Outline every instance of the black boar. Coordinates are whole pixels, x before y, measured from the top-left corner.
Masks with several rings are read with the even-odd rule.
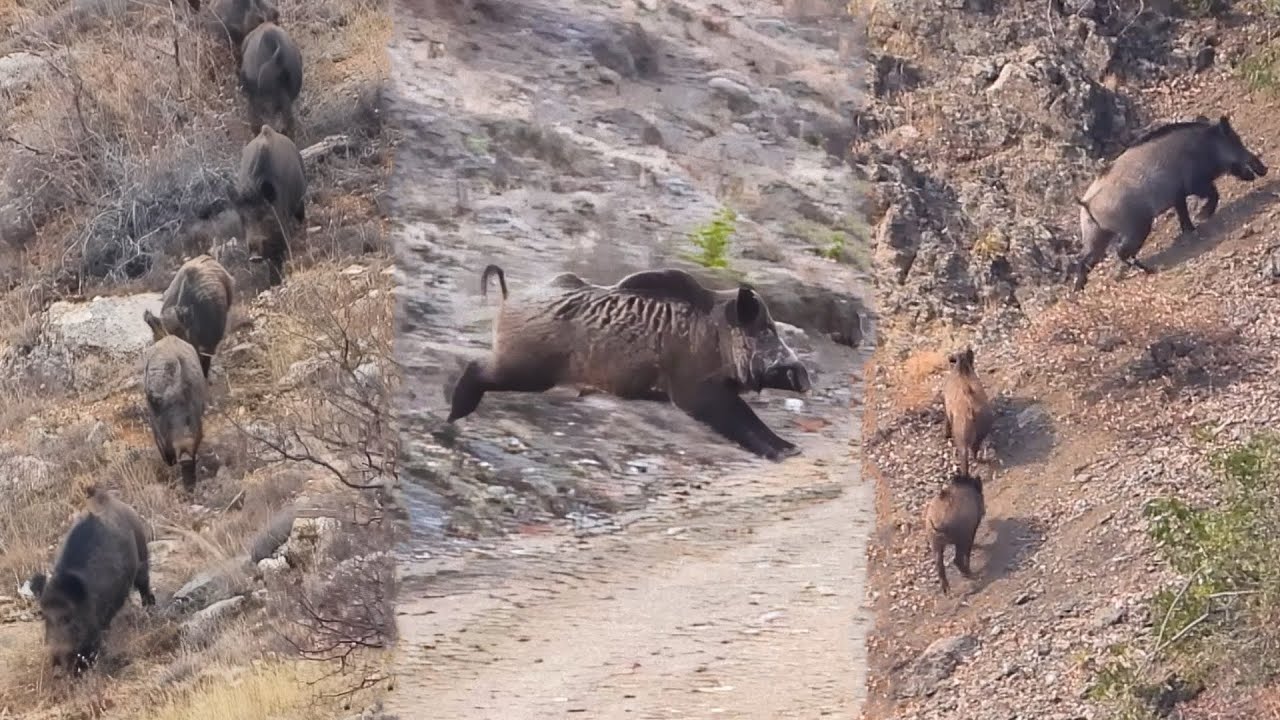
[[[993,425],[994,415],[980,379],[974,369],[974,351],[970,347],[953,354],[949,358],[952,369],[945,381],[943,389],[944,413],[944,437],[952,441],[961,473],[968,475],[971,460],[976,458]]]
[[[970,558],[977,530],[985,514],[982,479],[963,472],[957,472],[951,476],[948,482],[928,503],[924,512],[924,525],[928,538],[928,545],[943,594],[948,594],[949,589],[944,560],[944,550],[949,545],[955,545],[954,565],[966,578],[971,578]]]
[[[154,339],[158,340],[167,335],[174,335],[192,344],[197,350],[203,377],[208,378],[213,356],[225,333],[228,312],[233,301],[233,281],[226,269],[209,255],[205,254],[189,260],[181,266],[163,295],[161,316],[158,318],[148,310],[144,310],[144,319],[152,330]]]
[[[101,637],[126,601],[131,587],[137,589],[144,607],[156,603],[150,585],[146,526],[133,508],[104,489],[92,487],[87,492],[86,513],[75,522],[63,542],[51,578],[37,572],[30,579],[29,586],[38,599],[44,621],[45,643],[50,652],[53,666],[78,674],[94,664],[101,646]]]
[[[240,59],[241,45],[248,34],[265,22],[278,23],[280,19],[278,10],[273,0],[213,0],[211,11],[215,30],[227,38],[239,63]]]
[[[283,263],[288,254],[288,235],[294,223],[301,225],[305,223],[305,200],[307,184],[301,153],[290,138],[274,130],[268,125],[262,125],[259,132],[242,150],[237,183],[236,205],[247,226],[256,228],[263,237],[261,255],[272,267],[273,281],[279,280]]]
[[[1121,261],[1146,273],[1153,272],[1135,257],[1150,234],[1155,218],[1171,208],[1175,210],[1183,233],[1194,231],[1187,204],[1187,197],[1194,195],[1207,201],[1200,214],[1202,220],[1210,218],[1216,211],[1220,197],[1214,181],[1228,173],[1247,183],[1267,174],[1267,169],[1259,157],[1247,149],[1225,115],[1216,124],[1208,121],[1181,122],[1164,125],[1144,135],[1116,159],[1109,171],[1094,181],[1081,199],[1077,199],[1084,252],[1077,262],[1075,290],[1083,289],[1091,270],[1103,257],[1112,241],[1118,237],[1117,256]]]
[[[207,389],[205,381],[201,374],[198,354],[191,344],[173,335],[166,335],[148,347],[145,353],[143,385],[149,412],[149,423],[158,449],[167,466],[180,465],[184,486],[188,489],[194,487],[197,455],[202,439],[202,425]]]
[[[810,388],[809,372],[780,337],[763,299],[747,285],[728,291],[710,291],[689,274],[675,269],[638,272],[611,286],[596,286],[571,273],[561,274],[520,302],[508,302],[503,270],[491,264],[482,275],[482,293],[491,275],[498,275],[504,298],[494,324],[492,356],[468,363],[453,390],[449,423],[474,412],[486,391],[542,392],[557,386],[590,387],[627,399],[665,399],[751,452],[775,460],[798,453],[799,449],[770,430],[740,397],[741,392],[769,388],[806,393]]]
[[[251,125],[255,127],[265,123],[279,132],[292,136],[295,127],[293,104],[300,93],[303,81],[303,67],[301,54],[297,46],[285,30],[272,22],[264,22],[248,34],[243,41],[239,74],[241,87],[248,99]]]

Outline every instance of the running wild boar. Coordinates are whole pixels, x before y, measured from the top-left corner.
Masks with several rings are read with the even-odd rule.
[[[810,389],[809,372],[780,336],[763,299],[749,286],[723,291],[707,290],[690,274],[674,269],[637,272],[610,286],[592,285],[573,273],[560,274],[521,300],[508,302],[504,272],[491,264],[481,276],[482,294],[491,276],[497,274],[504,297],[494,325],[492,354],[486,359],[469,362],[454,389],[448,423],[470,415],[477,407],[484,393],[493,391],[542,392],[557,386],[591,387],[625,399],[665,399],[730,440],[756,454],[776,461],[798,453],[799,449],[770,430],[739,395],[744,391],[771,388],[804,393]]]
[[[278,23],[280,18],[278,10],[273,0],[213,0],[211,8],[214,29],[229,41],[239,63],[241,56],[241,46],[246,36],[264,22]]]
[[[307,185],[301,154],[291,139],[266,125],[262,125],[259,132],[242,150],[237,182],[237,209],[245,220],[245,225],[254,228],[263,238],[260,256],[270,262],[274,282],[281,278],[283,263],[288,254],[288,237],[294,226],[305,224],[305,200]]]
[[[241,87],[248,99],[251,126],[258,126],[265,123],[279,132],[292,136],[295,128],[293,105],[300,93],[303,81],[303,67],[301,54],[296,44],[285,30],[271,21],[260,25],[247,35],[243,41],[241,65],[239,72]]]
[[[958,471],[950,477],[948,481],[928,503],[924,512],[924,525],[928,538],[928,544],[943,595],[950,593],[944,560],[944,550],[949,545],[953,545],[955,549],[953,564],[967,578],[972,578],[970,559],[977,530],[985,514],[985,508],[982,481],[979,477]]]
[[[154,606],[155,600],[150,587],[147,530],[142,520],[132,508],[105,489],[92,487],[87,490],[86,512],[73,525],[63,542],[51,578],[37,572],[30,579],[29,586],[38,599],[44,621],[45,641],[53,666],[77,674],[91,667],[97,659],[103,634],[128,598],[130,588],[137,588],[143,606]]]
[[[952,368],[945,381],[943,389],[944,413],[944,437],[952,442],[961,473],[968,474],[971,461],[977,457],[993,426],[994,418],[986,393],[974,367],[974,351],[969,347],[948,357]]]
[[[148,347],[144,355],[144,371],[143,386],[149,412],[149,420],[155,442],[166,466],[180,465],[184,486],[191,490],[196,478],[196,458],[202,439],[202,423],[206,400],[206,383],[201,373],[198,354],[192,345],[174,335],[166,335]]]
[[[208,378],[213,355],[224,336],[229,309],[233,301],[233,281],[226,269],[211,256],[205,254],[189,260],[181,266],[163,295],[161,314],[158,318],[148,310],[144,310],[144,319],[152,330],[154,339],[158,340],[167,335],[174,335],[192,344],[197,349],[203,378]]]
[[[1151,232],[1155,218],[1173,207],[1184,234],[1194,230],[1186,199],[1194,195],[1207,201],[1199,215],[1202,220],[1212,217],[1218,207],[1219,195],[1215,182],[1226,173],[1248,183],[1267,174],[1267,168],[1258,156],[1247,149],[1224,114],[1216,124],[1206,120],[1172,123],[1157,128],[1141,137],[1116,159],[1110,170],[1094,181],[1078,201],[1083,253],[1077,262],[1076,291],[1083,289],[1091,271],[1104,256],[1112,241],[1118,238],[1117,257],[1123,262],[1146,273],[1153,272],[1136,257]]]

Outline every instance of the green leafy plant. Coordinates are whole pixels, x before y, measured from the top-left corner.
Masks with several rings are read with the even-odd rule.
[[[689,234],[689,240],[697,251],[686,256],[706,268],[728,268],[728,254],[736,227],[737,214],[730,208],[722,207],[711,220],[697,228]]]
[[[1276,69],[1280,61],[1280,45],[1271,44],[1251,54],[1240,62],[1236,69],[1237,73],[1251,90],[1274,92],[1280,88],[1280,70]]]
[[[1280,437],[1262,433],[1241,444],[1211,453],[1208,459],[1222,490],[1219,503],[1198,508],[1177,497],[1156,498],[1143,508],[1151,538],[1163,560],[1184,579],[1176,585],[1159,590],[1150,601],[1151,633],[1141,661],[1135,661],[1136,652],[1114,653],[1097,671],[1090,696],[1110,703],[1117,717],[1134,720],[1150,717],[1160,695],[1178,690],[1169,686],[1170,669],[1183,685],[1198,683],[1218,668],[1231,667],[1261,682],[1280,670],[1280,629],[1273,623],[1280,610]]]

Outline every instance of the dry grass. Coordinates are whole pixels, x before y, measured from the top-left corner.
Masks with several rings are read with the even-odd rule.
[[[940,386],[939,374],[948,364],[946,354],[934,349],[913,350],[891,375],[890,386],[895,389],[890,401],[894,410],[907,412],[922,409],[932,403]]]
[[[390,73],[385,48],[391,29],[382,0],[281,0],[282,25],[299,41],[306,63],[306,80],[298,105],[301,147],[338,128],[360,134],[362,144],[349,156],[330,158],[308,177],[315,196],[307,212],[314,229],[296,250],[284,285],[265,299],[241,293],[223,350],[252,343],[267,370],[228,355],[214,361],[228,371],[225,392],[215,387],[214,410],[206,414],[202,474],[193,496],[182,492],[154,449],[129,360],[75,358],[75,373],[105,379],[91,392],[76,398],[0,384],[0,463],[17,454],[48,464],[48,478],[25,477],[0,492],[0,582],[18,584],[36,569],[49,567],[54,548],[80,506],[81,489],[90,482],[106,484],[137,509],[173,550],[153,570],[153,584],[162,601],[194,574],[238,556],[268,520],[302,493],[333,492],[333,483],[312,466],[269,457],[219,414],[262,423],[278,408],[306,406],[319,426],[336,405],[314,402],[326,389],[312,382],[291,390],[275,384],[292,363],[319,355],[376,364],[390,378],[391,279],[379,273],[388,259],[363,255],[384,247],[375,195],[387,169],[379,126],[369,120],[368,97]],[[163,287],[182,258],[207,250],[187,229],[198,211],[226,196],[242,145],[250,137],[229,51],[178,2],[176,28],[170,3],[155,0],[129,1],[127,11],[90,24],[71,19],[68,2],[45,0],[0,0],[0,25],[26,34],[16,42],[46,58],[43,78],[21,94],[0,98],[0,126],[33,152],[2,146],[27,167],[22,176],[0,173],[0,182],[40,190],[29,198],[36,234],[25,247],[0,249],[0,279],[17,287],[0,296],[0,352],[36,344],[42,309],[70,293],[109,295]],[[48,678],[37,632],[1,628],[0,643],[18,642],[17,662],[0,664],[0,709],[21,707],[25,717],[307,718],[328,716],[333,708],[314,700],[327,683],[308,684],[330,667],[261,660],[283,649],[256,617],[231,626],[198,647],[180,639],[177,620],[161,612],[144,612],[133,598],[110,627],[104,670],[73,686]],[[341,275],[354,256],[373,267],[362,275]],[[333,506],[352,505],[349,495],[331,500]],[[181,64],[172,55],[176,31]]]

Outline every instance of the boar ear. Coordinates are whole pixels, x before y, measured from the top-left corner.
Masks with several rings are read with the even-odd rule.
[[[87,599],[87,590],[81,579],[77,575],[71,574],[57,575],[52,584],[53,588],[69,602],[73,607],[82,606]]]
[[[40,572],[34,572],[27,582],[27,586],[31,593],[37,598],[42,595],[46,585],[46,576]]]
[[[1221,115],[1219,121],[1219,126],[1224,132],[1230,133],[1232,129],[1228,115]]]
[[[974,351],[971,347],[965,349],[964,355],[967,363],[972,364],[975,356]]]
[[[731,323],[740,326],[747,326],[753,324],[759,319],[761,312],[761,305],[758,297],[752,289],[746,286],[740,286],[736,297],[729,305],[727,309]]]

